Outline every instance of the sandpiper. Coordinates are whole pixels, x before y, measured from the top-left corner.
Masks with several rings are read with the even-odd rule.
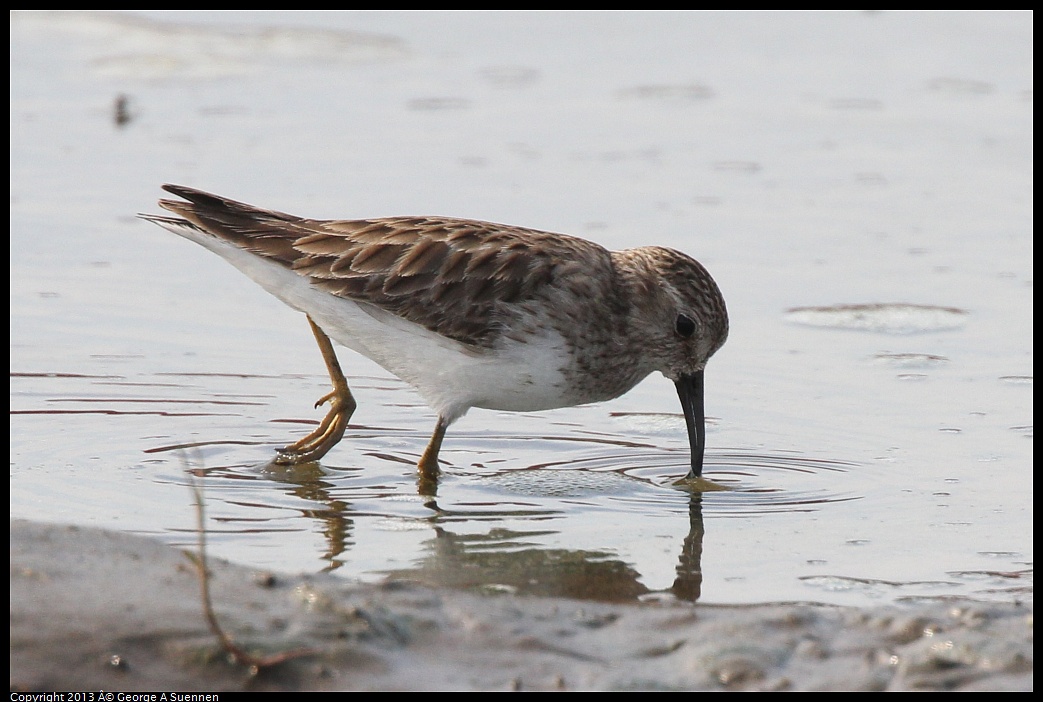
[[[509,411],[535,411],[609,400],[624,394],[655,370],[674,382],[682,405],[691,451],[690,480],[701,476],[705,446],[704,366],[728,337],[728,319],[723,295],[705,267],[687,255],[668,248],[649,246],[613,252],[581,238],[488,222],[440,217],[394,217],[345,221],[308,219],[260,208],[184,186],[166,185],[162,188],[184,200],[159,200],[160,207],[179,216],[139,215],[218,254],[279,299],[307,316],[331,377],[333,389],[315,404],[330,403],[329,413],[312,433],[278,451],[277,463],[317,462],[340,441],[356,405],[329,338],[371,359],[413,386],[438,415],[436,427],[418,465],[422,476],[438,476],[438,454],[447,428],[472,407]]]

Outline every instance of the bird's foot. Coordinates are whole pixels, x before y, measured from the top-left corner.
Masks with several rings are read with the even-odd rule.
[[[327,414],[316,429],[298,441],[278,450],[275,463],[285,465],[293,465],[317,461],[327,454],[342,438],[350,418],[358,405],[345,385],[342,391],[335,389],[318,400],[314,406],[318,407],[329,402],[330,408]]]

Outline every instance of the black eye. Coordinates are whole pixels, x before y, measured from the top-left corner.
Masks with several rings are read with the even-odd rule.
[[[683,338],[688,338],[692,336],[695,331],[696,326],[694,320],[683,314],[678,314],[675,323],[675,330],[677,334]]]

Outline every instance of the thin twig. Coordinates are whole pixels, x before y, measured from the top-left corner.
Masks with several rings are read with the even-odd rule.
[[[278,665],[297,658],[317,654],[313,649],[297,649],[265,656],[259,656],[252,654],[240,647],[222,627],[218,620],[212,604],[209,582],[210,574],[207,564],[205,512],[202,486],[191,471],[186,471],[189,476],[189,483],[195,499],[197,522],[198,546],[198,554],[187,554],[198,568],[204,616],[212,633],[217,637],[223,649],[235,663],[249,667],[254,674],[266,668]]]

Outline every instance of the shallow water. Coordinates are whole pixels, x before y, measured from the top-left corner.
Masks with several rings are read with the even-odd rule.
[[[191,545],[195,516],[185,470],[203,476],[214,554],[257,567],[377,580],[390,575],[483,590],[625,600],[670,597],[711,602],[814,601],[856,604],[926,598],[1032,599],[1032,190],[1031,15],[1012,13],[611,14],[151,13],[137,15],[14,13],[11,36],[11,516],[111,527]],[[616,248],[655,243],[686,250],[710,268],[728,300],[733,333],[707,370],[707,477],[729,489],[694,496],[673,484],[687,469],[687,441],[674,389],[656,376],[613,403],[524,415],[474,411],[451,428],[442,451],[447,473],[434,496],[419,496],[414,469],[435,417],[408,387],[347,350],[340,357],[361,405],[345,440],[319,466],[273,467],[273,449],[303,435],[321,415],[312,402],[327,392],[322,362],[305,321],[209,253],[132,217],[152,210],[162,182],[180,182],[302,215],[339,217],[429,213],[473,217],[574,233]]]

